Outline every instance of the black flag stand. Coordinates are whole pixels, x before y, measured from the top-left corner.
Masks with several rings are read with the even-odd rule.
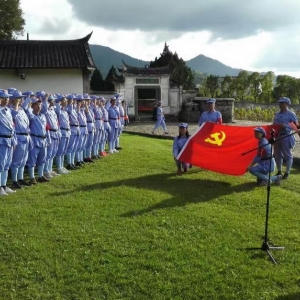
[[[270,251],[273,250],[283,250],[284,248],[285,247],[270,245],[268,238],[268,230],[269,208],[270,203],[271,177],[271,172],[272,174],[271,165],[271,160],[273,157],[273,145],[275,142],[294,134],[298,132],[293,132],[293,133],[283,137],[276,140],[275,141],[274,135],[275,131],[273,128],[270,133],[272,137],[268,140],[268,144],[256,148],[246,152],[242,153],[242,155],[245,155],[251,152],[259,149],[269,144],[271,144],[271,155],[270,159],[269,168],[267,191],[266,211],[265,226],[265,233],[263,242],[261,247],[259,248],[247,248],[247,250],[261,250],[267,252],[267,253],[274,264],[278,264]]]

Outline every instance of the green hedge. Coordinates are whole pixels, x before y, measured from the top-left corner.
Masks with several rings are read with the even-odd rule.
[[[260,121],[269,122],[273,121],[274,115],[278,110],[278,108],[273,108],[263,109],[260,107],[250,108],[252,107],[248,107],[246,108],[234,108],[234,119],[241,120]],[[300,118],[300,109],[299,111],[295,111],[298,117],[299,120]]]

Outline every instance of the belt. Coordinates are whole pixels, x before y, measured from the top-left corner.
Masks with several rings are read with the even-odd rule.
[[[5,138],[12,138],[12,135],[0,135],[0,137]]]
[[[101,120],[101,118],[95,118],[95,120]]]
[[[62,128],[62,127],[59,129],[69,131],[71,129],[67,128]]]
[[[95,133],[92,131],[88,131],[88,133]]]
[[[28,136],[30,134],[26,133],[16,133],[17,135],[21,135]]]
[[[108,120],[104,120],[104,122],[108,122]]]
[[[93,123],[93,121],[87,121],[87,123]]]
[[[80,127],[86,127],[86,125],[80,125]]]
[[[117,118],[108,118],[111,120],[117,120]]]
[[[31,136],[38,137],[39,138],[46,139],[46,136],[39,135],[31,134]]]
[[[57,129],[47,129],[52,132],[57,132]]]
[[[78,127],[80,125],[70,124],[70,126],[74,127]]]

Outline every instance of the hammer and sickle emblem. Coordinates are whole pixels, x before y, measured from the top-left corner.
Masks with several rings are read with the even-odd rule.
[[[205,142],[209,142],[208,143],[216,145],[221,146],[226,137],[226,135],[222,130],[221,132],[217,132],[210,135],[211,138],[209,138],[205,139]],[[220,137],[221,134],[221,139]]]

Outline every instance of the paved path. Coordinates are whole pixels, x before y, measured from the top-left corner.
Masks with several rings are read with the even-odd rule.
[[[124,131],[125,132],[147,136],[153,136],[151,132],[156,122],[131,122]],[[169,134],[165,135],[161,127],[155,131],[154,137],[160,138],[173,139],[178,133],[178,123],[173,123],[167,122],[167,126]],[[236,126],[251,126],[267,125],[271,124],[266,122],[246,121],[238,121],[238,120],[233,123],[227,124],[225,125]],[[300,166],[300,140],[299,136],[295,133],[296,141],[296,145],[294,151],[295,163]],[[189,132],[191,135],[198,129],[198,125],[194,123],[189,123]]]

